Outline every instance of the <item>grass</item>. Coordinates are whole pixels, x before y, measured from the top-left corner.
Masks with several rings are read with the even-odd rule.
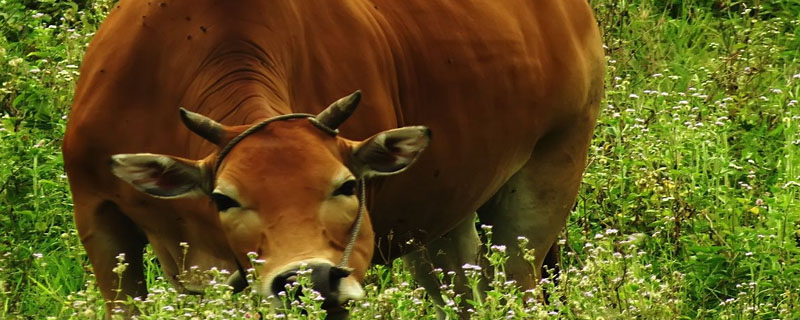
[[[800,0],[749,1],[675,0],[591,0],[604,34],[608,63],[607,92],[590,153],[590,159],[578,201],[562,238],[562,272],[557,279],[547,279],[533,292],[521,292],[500,273],[494,273],[487,296],[467,303],[475,319],[559,317],[573,319],[800,319],[800,84]],[[49,1],[0,0],[0,227],[0,319],[94,319],[103,313],[102,301],[74,227],[71,203],[59,149],[83,50],[112,3],[108,1]],[[181,296],[162,277],[152,252],[146,253],[150,297],[131,303],[142,309],[142,319],[323,318],[312,292],[305,292],[303,300],[277,308],[248,290],[234,296],[222,285],[211,285],[204,296]],[[435,318],[435,308],[398,259],[391,265],[371,268],[366,286],[367,299],[352,304],[353,319],[398,318]],[[461,298],[446,283],[444,314],[455,315]],[[503,249],[497,246],[487,249],[490,260],[502,271]],[[549,293],[548,304],[534,298],[544,288]],[[210,274],[221,282],[225,272],[213,269]],[[472,277],[483,271],[467,266]],[[444,284],[451,275],[438,273]]]

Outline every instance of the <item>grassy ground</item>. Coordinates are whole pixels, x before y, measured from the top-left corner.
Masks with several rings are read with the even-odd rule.
[[[800,0],[757,1],[667,0],[591,0],[604,33],[608,59],[607,91],[580,196],[563,238],[563,270],[557,283],[547,278],[541,287],[550,291],[549,304],[527,298],[498,273],[486,298],[469,303],[476,319],[558,317],[581,319],[697,319],[800,319],[800,80]],[[95,318],[103,312],[86,257],[74,230],[71,202],[58,150],[83,50],[110,5],[110,1],[55,1],[1,0],[0,5],[0,227],[0,318]],[[250,292],[234,296],[222,286],[212,286],[204,297],[179,295],[161,277],[150,252],[147,278],[153,291],[146,301],[132,301],[144,311],[142,318],[219,319],[238,318],[275,317],[272,306]],[[352,305],[354,319],[393,318],[433,318],[435,309],[398,260],[393,266],[373,267],[366,287],[368,299]],[[308,318],[321,318],[312,295],[288,307],[287,318],[298,317],[300,308],[309,308]],[[489,258],[499,265],[504,260],[502,248],[494,247]],[[445,298],[456,303],[461,298],[451,293]],[[455,315],[454,305],[444,311]]]

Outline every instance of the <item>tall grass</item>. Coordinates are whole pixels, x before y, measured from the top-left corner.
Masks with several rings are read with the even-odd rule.
[[[94,2],[78,5],[72,2],[40,1],[0,1],[0,112],[0,227],[0,318],[30,317],[35,318],[59,313],[68,294],[82,289],[88,276],[88,263],[77,238],[70,212],[72,208],[59,150],[81,58],[87,43],[108,9],[108,3]]]
[[[800,1],[638,0],[591,0],[604,34],[608,62],[607,93],[590,152],[590,159],[578,201],[562,239],[562,273],[531,292],[522,292],[500,274],[491,275],[491,288],[484,297],[466,303],[447,282],[452,275],[440,272],[446,306],[439,311],[454,317],[463,301],[475,319],[559,317],[574,319],[678,319],[800,318],[800,101]],[[58,149],[84,48],[111,5],[111,1],[40,1],[0,0],[0,227],[0,318],[94,319],[104,313],[86,255],[79,243],[71,216],[72,206]],[[211,319],[324,317],[312,292],[306,292],[303,299],[278,308],[248,290],[235,296],[221,284],[225,271],[209,271],[217,280],[202,297],[178,294],[163,278],[150,248],[146,254],[149,297],[131,303],[142,311],[141,318]],[[365,300],[351,303],[353,319],[396,318],[435,318],[436,309],[399,260],[388,266],[375,266],[369,271]],[[488,248],[488,257],[500,271],[505,252],[498,246]],[[467,265],[472,278],[483,271]],[[547,303],[534,297],[543,297],[541,289],[548,291]]]

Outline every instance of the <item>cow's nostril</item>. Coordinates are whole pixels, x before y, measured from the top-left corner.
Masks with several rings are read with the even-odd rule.
[[[346,277],[350,275],[352,270],[339,267],[332,267],[330,271],[331,280],[335,280],[334,279],[338,280]]]
[[[293,282],[297,281],[297,270],[290,270],[280,274],[274,278],[271,285],[273,293],[277,294],[286,290],[286,285]]]

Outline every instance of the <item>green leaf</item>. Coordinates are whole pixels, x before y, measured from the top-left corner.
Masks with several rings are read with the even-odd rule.
[[[35,227],[35,231],[39,232],[43,232],[47,230],[49,225],[48,224],[48,223],[41,221],[37,221],[35,224],[34,229]]]

